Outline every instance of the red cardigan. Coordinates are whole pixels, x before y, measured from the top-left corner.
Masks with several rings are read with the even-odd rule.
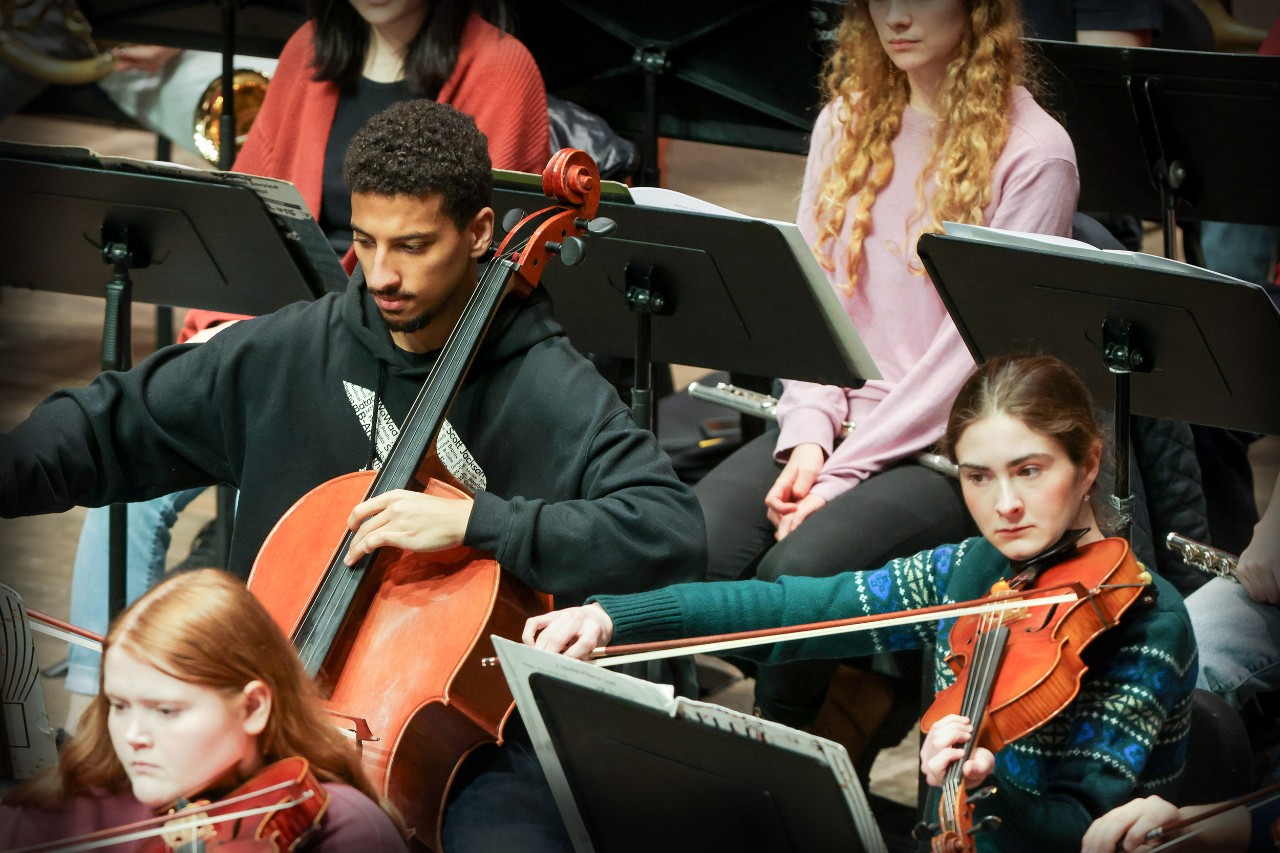
[[[545,88],[534,58],[520,41],[473,14],[464,28],[456,67],[436,99],[474,117],[480,130],[487,135],[493,168],[540,173],[550,156],[550,142]],[[313,23],[309,21],[297,30],[284,47],[261,109],[232,167],[236,171],[290,181],[297,187],[309,209],[317,215],[320,208],[325,150],[340,95],[335,83],[312,81],[314,57],[312,43]],[[200,329],[246,316],[192,308],[187,315],[178,341],[184,341]],[[349,274],[355,267],[354,253],[349,251],[342,261]]]

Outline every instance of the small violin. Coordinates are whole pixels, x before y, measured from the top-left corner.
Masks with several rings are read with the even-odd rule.
[[[216,850],[225,853],[278,852],[297,849],[308,837],[317,832],[329,802],[329,794],[311,772],[307,760],[293,757],[268,765],[221,800],[214,802],[203,800],[175,804],[160,836],[142,849],[143,853],[209,853]]]
[[[141,853],[278,853],[299,849],[319,829],[331,796],[310,770],[307,760],[293,756],[268,765],[223,798],[213,801],[180,802],[159,817],[82,835],[20,848],[11,853],[37,853],[92,850],[132,842],[144,842],[136,849]]]

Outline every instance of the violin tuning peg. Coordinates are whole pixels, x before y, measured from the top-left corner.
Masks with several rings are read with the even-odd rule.
[[[504,233],[509,233],[514,229],[525,216],[525,211],[515,208],[509,210],[504,216],[502,220],[502,226]]]
[[[1002,825],[1002,819],[998,816],[992,815],[988,815],[973,825],[968,831],[969,835],[996,830]]]
[[[966,796],[969,801],[976,802],[986,799],[998,791],[997,787],[993,784],[988,784],[974,790],[967,792]]]
[[[913,838],[920,841],[924,841],[932,839],[940,827],[940,824],[921,821],[912,829],[911,834]]]

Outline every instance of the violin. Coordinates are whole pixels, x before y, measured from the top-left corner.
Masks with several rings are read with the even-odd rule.
[[[142,853],[276,853],[298,849],[318,830],[331,796],[310,770],[307,760],[295,756],[268,765],[224,797],[216,800],[180,801],[159,817],[78,836],[20,848],[12,853],[35,853],[89,850],[141,841],[134,849]]]
[[[930,841],[934,853],[972,853],[976,848],[975,833],[996,828],[1000,819],[991,817],[973,826],[974,802],[995,792],[992,787],[971,794],[964,789],[962,767],[975,748],[984,747],[994,752],[1041,727],[1073,702],[1087,667],[1080,656],[1083,648],[1115,624],[1139,601],[1155,601],[1151,575],[1141,567],[1123,538],[1106,539],[1076,548],[1075,543],[1086,530],[1072,530],[1046,552],[1016,567],[1016,577],[997,584],[981,599],[899,612],[863,616],[824,623],[765,629],[707,637],[596,648],[587,658],[605,666],[683,654],[720,652],[733,648],[956,617],[950,636],[952,653],[947,662],[956,674],[956,682],[938,694],[920,722],[924,732],[949,713],[968,716],[976,731],[966,745],[964,758],[952,764],[943,783],[937,823],[917,826],[916,838]]]
[[[583,258],[585,234],[608,234],[614,223],[595,218],[600,196],[599,170],[585,152],[565,148],[552,157],[543,174],[543,190],[555,203],[514,223],[476,287],[408,415],[381,470],[355,472],[324,482],[298,500],[276,525],[260,549],[247,585],[298,648],[302,664],[326,692],[326,707],[360,748],[363,768],[378,792],[393,802],[422,842],[437,849],[448,789],[462,760],[481,744],[502,742],[504,725],[515,704],[502,673],[480,668],[480,657],[493,654],[490,636],[518,637],[527,618],[550,608],[550,599],[505,572],[491,556],[462,546],[425,554],[386,547],[348,567],[343,561],[353,539],[346,522],[353,505],[398,488],[449,498],[470,497],[436,456],[436,438],[501,302],[530,295],[555,255],[568,265]]]
[[[1109,538],[1074,549],[1074,543],[1085,531],[1069,531],[1053,549],[1023,565],[1013,579],[995,585],[993,594],[1079,583],[1088,590],[1077,602],[1039,612],[1013,610],[958,619],[950,631],[951,654],[947,662],[957,676],[954,683],[939,693],[922,718],[919,728],[926,733],[943,717],[955,713],[970,718],[975,733],[964,746],[964,756],[949,767],[942,784],[937,824],[917,827],[917,839],[929,833],[933,853],[970,853],[976,849],[975,833],[999,828],[999,818],[990,816],[975,826],[973,822],[974,802],[996,791],[991,785],[970,793],[964,788],[962,767],[976,748],[984,747],[993,753],[1036,730],[1069,706],[1078,693],[1087,667],[1080,654],[1099,635],[1118,624],[1121,617],[1140,599],[1155,600],[1150,575],[1141,567],[1124,539]]]
[[[222,800],[215,802],[204,800],[174,804],[160,837],[141,849],[141,853],[210,853],[216,850],[228,853],[249,853],[253,851],[286,851],[301,847],[311,835],[319,832],[321,820],[327,809],[330,795],[311,772],[307,760],[294,756],[268,765]]]

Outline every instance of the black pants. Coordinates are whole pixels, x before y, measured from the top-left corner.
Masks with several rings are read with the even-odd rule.
[[[783,575],[829,576],[843,571],[876,569],[893,559],[946,543],[960,541],[978,532],[965,509],[958,482],[917,464],[903,464],[869,478],[810,516],[782,542],[775,542],[763,499],[782,469],[771,457],[777,436],[772,431],[750,442],[719,465],[694,486],[706,516],[709,551],[708,580],[724,580],[750,577],[771,580]],[[811,722],[824,698],[836,661],[806,661],[760,668],[756,674],[756,699],[763,715],[797,728]]]

